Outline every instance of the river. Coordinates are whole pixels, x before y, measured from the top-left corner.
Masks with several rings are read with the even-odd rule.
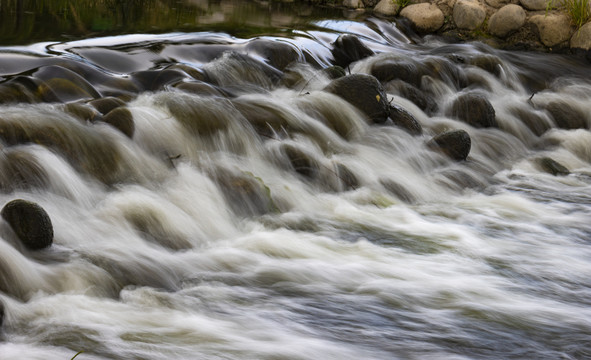
[[[1,206],[16,198],[33,201],[47,210],[54,228],[53,246],[35,252],[22,246],[4,219],[0,224],[0,299],[4,313],[0,335],[0,359],[70,359],[80,351],[76,359],[340,359],[583,359],[591,357],[591,99],[590,62],[578,56],[497,50],[480,43],[453,44],[434,36],[418,37],[402,24],[368,15],[351,17],[335,10],[327,17],[298,17],[222,29],[225,17],[209,13],[210,22],[172,32],[165,29],[81,34],[66,39],[60,34],[36,32],[31,41],[6,37],[0,52]],[[333,80],[325,69],[335,64],[334,45],[341,34],[355,35],[370,54],[343,67],[345,74],[373,74],[381,63],[401,64],[398,74],[382,81],[390,105],[411,115],[423,130],[416,133],[389,121],[375,125],[356,107],[326,89]],[[494,107],[496,127],[472,126],[449,113],[455,101],[465,93],[477,93]],[[435,135],[451,130],[465,130],[472,142],[467,160],[453,160],[428,144]],[[115,107],[123,120],[107,114]]]

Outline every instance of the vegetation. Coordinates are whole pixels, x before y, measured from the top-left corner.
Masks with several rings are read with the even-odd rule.
[[[401,10],[405,7],[411,3],[411,0],[393,0],[396,5],[398,6],[399,10]]]
[[[572,22],[578,29],[591,19],[591,7],[590,0],[559,0],[558,6],[562,6],[571,19]],[[554,0],[550,0],[547,4],[547,11],[551,8],[556,6]]]

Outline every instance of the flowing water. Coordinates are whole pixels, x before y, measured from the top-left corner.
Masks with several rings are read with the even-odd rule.
[[[68,359],[81,350],[77,359],[579,359],[591,358],[591,90],[590,65],[578,57],[499,51],[481,44],[448,44],[432,37],[420,39],[391,21],[368,17],[358,20],[322,20],[273,36],[239,37],[222,32],[193,32],[96,37],[69,41],[52,41],[0,49],[1,203],[20,198],[39,203],[51,217],[55,235],[53,247],[36,252],[23,248],[4,220],[0,225],[0,300],[4,308],[0,345],[0,359]],[[405,80],[425,95],[431,106],[419,106],[404,96],[401,78],[383,82],[391,104],[406,109],[422,125],[423,133],[415,136],[391,123],[369,124],[360,110],[323,89],[332,81],[322,69],[333,64],[332,45],[342,33],[355,35],[376,54],[350,64],[347,73],[371,73],[374,66],[391,60],[418,70]],[[470,91],[485,95],[494,107],[498,128],[476,128],[446,115],[456,96]],[[454,161],[425,145],[434,135],[450,129],[464,129],[473,141],[467,161]],[[108,118],[86,103],[101,97],[118,97],[132,116],[134,127],[126,132],[99,120]],[[560,113],[578,114],[579,127],[560,126],[546,105],[560,102]],[[570,173],[552,171],[548,158],[563,165]]]

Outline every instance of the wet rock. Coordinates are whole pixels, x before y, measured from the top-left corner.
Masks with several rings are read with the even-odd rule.
[[[417,31],[423,33],[430,33],[436,31],[442,27],[444,23],[444,14],[435,4],[427,3],[421,3],[417,4],[411,4],[402,9],[399,15],[410,20]]]
[[[340,191],[344,191],[355,190],[360,186],[358,178],[355,175],[349,168],[344,165],[339,163],[335,165],[334,173],[336,177],[340,180],[340,185],[334,190]]]
[[[526,17],[526,12],[521,6],[513,4],[505,5],[489,18],[488,28],[489,32],[493,35],[501,38],[505,38],[524,25]]]
[[[434,99],[429,96],[423,91],[414,86],[403,81],[393,81],[388,84],[388,92],[393,92],[400,96],[409,100],[426,113],[428,114],[432,114],[436,112],[438,108],[438,106]]]
[[[440,151],[452,159],[459,161],[461,160],[465,160],[469,154],[471,147],[471,139],[468,133],[463,130],[454,130],[445,132],[434,137],[426,144],[432,149]]]
[[[181,64],[177,63],[167,67],[166,69],[169,70],[174,70],[181,71],[188,75],[191,78],[195,80],[206,82],[207,81],[207,77],[205,73],[200,69],[190,66],[186,64]]]
[[[579,49],[590,50],[591,48],[591,22],[588,22],[573,34],[571,38],[570,43],[571,48],[575,48]]]
[[[222,56],[208,63],[204,67],[204,71],[206,76],[212,84],[225,88],[241,92],[247,91],[258,92],[262,89],[266,90],[270,89],[282,79],[283,73],[275,68],[253,58],[233,51],[222,53]]]
[[[381,179],[380,184],[389,192],[395,196],[402,201],[407,203],[411,203],[417,200],[416,199],[415,196],[402,185],[399,183],[391,179]]]
[[[373,76],[362,74],[352,74],[332,81],[324,90],[339,96],[359,109],[368,116],[371,122],[376,123],[382,123],[387,120],[389,113],[389,106],[386,94],[383,88],[377,79]]]
[[[64,111],[79,120],[83,123],[97,121],[102,118],[102,117],[98,110],[90,106],[84,104],[78,103],[69,103],[64,106]]]
[[[140,71],[132,74],[131,78],[138,88],[145,91],[155,91],[164,89],[167,85],[171,85],[181,81],[186,78],[186,74],[181,71],[173,69],[167,69],[163,70],[154,70]]]
[[[197,95],[206,96],[220,96],[225,97],[229,95],[229,94],[223,91],[223,90],[205,82],[199,81],[192,81],[188,82],[181,82],[174,85],[174,88],[178,89],[185,92]]]
[[[559,128],[566,129],[576,129],[587,128],[586,114],[580,110],[572,106],[564,101],[553,101],[546,105],[546,109],[553,118],[556,124]]]
[[[546,15],[535,15],[531,17],[530,22],[536,26],[541,41],[545,46],[550,47],[556,46],[556,45],[567,42],[570,38],[573,31],[568,17],[564,14],[548,14]]]
[[[16,199],[6,204],[1,211],[0,214],[13,230],[22,243],[28,248],[32,250],[37,250],[46,248],[52,245],[53,239],[53,229],[50,217],[42,207],[35,203],[20,199]]]
[[[330,79],[337,79],[346,76],[346,74],[345,70],[341,66],[335,65],[336,66],[331,66],[323,69],[323,71],[329,78]]]
[[[468,79],[463,68],[446,59],[436,58],[429,58],[422,62],[425,69],[425,71],[429,76],[440,80],[454,89],[460,89],[464,88],[469,84]],[[421,88],[426,88],[424,78],[421,81]]]
[[[421,77],[427,73],[426,67],[422,64],[413,61],[402,59],[396,60],[385,60],[374,64],[371,69],[371,75],[375,76],[379,81],[383,83],[395,80],[401,80],[411,84],[417,87],[421,85]]]
[[[520,3],[525,9],[530,10],[544,10],[546,9],[548,5],[548,1],[546,0],[519,0]]]
[[[1,300],[0,303],[0,329],[2,326],[4,321],[5,313],[4,303]]]
[[[159,245],[165,248],[173,250],[182,250],[189,249],[193,246],[184,236],[174,229],[167,225],[168,222],[165,215],[161,214],[162,210],[156,209],[147,204],[141,204],[141,206],[135,206],[125,210],[124,217],[143,238],[151,242]]]
[[[303,150],[298,147],[288,144],[282,145],[281,151],[286,157],[290,165],[296,172],[305,177],[310,179],[314,179],[317,177],[319,169],[319,165],[317,161],[309,154]]]
[[[103,117],[102,121],[112,126],[120,131],[125,135],[130,138],[132,138],[134,133],[135,127],[132,114],[131,114],[130,110],[124,107],[119,107],[112,110]]]
[[[101,94],[85,79],[75,72],[60,66],[53,65],[42,67],[32,75],[42,81],[37,90],[42,97],[55,97],[62,102],[67,102],[79,100],[84,100],[100,98]]]
[[[0,85],[0,104],[25,103],[34,103],[39,101],[38,97],[34,94],[22,84],[6,83]]]
[[[216,97],[194,97],[179,93],[172,97],[164,93],[156,103],[162,102],[169,110],[176,119],[188,130],[195,135],[208,136],[218,131],[226,129],[232,120],[240,115],[228,99]]]
[[[548,157],[544,157],[542,158],[536,159],[536,165],[543,171],[551,174],[555,176],[565,176],[570,174],[570,171],[566,167],[554,160]]]
[[[9,149],[3,151],[0,155],[0,189],[5,192],[10,192],[19,189],[40,188],[44,188],[49,184],[48,175],[34,156],[26,152],[14,149]]]
[[[253,127],[258,134],[267,137],[272,138],[283,131],[290,130],[289,122],[284,118],[275,112],[273,110],[263,106],[245,101],[236,101],[234,104],[236,108],[246,119]]]
[[[96,109],[102,114],[106,114],[114,109],[126,105],[123,101],[115,97],[108,96],[98,99],[90,101],[89,104],[93,106]]]
[[[484,70],[498,77],[501,73],[502,66],[502,62],[500,58],[496,56],[492,55],[479,54],[468,59],[467,62],[470,65],[472,65]]]
[[[34,143],[51,149],[60,154],[79,170],[91,175],[106,184],[122,181],[120,177],[121,155],[117,147],[110,138],[103,136],[90,127],[83,125],[68,118],[52,118],[45,119],[34,119],[24,118],[8,119],[0,118],[0,139],[9,145]]]
[[[395,105],[390,105],[390,118],[395,125],[404,129],[409,133],[413,135],[422,135],[422,127],[420,123],[415,119],[415,117],[403,108],[399,106]]]
[[[296,62],[300,60],[300,56],[297,50],[291,45],[282,41],[261,39],[257,39],[250,42],[246,47],[247,52],[251,50],[259,54],[267,60],[268,64],[279,70],[283,71],[287,66],[293,62]]]
[[[484,7],[477,1],[469,0],[459,0],[453,8],[453,19],[457,27],[461,29],[472,30],[477,28],[482,25],[486,17],[486,11]]]
[[[222,169],[218,169],[214,175],[215,180],[233,211],[243,216],[258,216],[272,212],[277,210],[272,198],[270,188],[264,184],[263,180],[249,173],[238,173],[228,170]]]
[[[510,109],[510,112],[522,121],[535,135],[540,136],[552,128],[551,122],[541,115],[538,111],[530,110],[519,107],[514,107]]]
[[[471,93],[461,95],[455,99],[451,107],[447,112],[448,116],[456,118],[472,126],[480,128],[493,127],[497,127],[496,116],[494,108],[492,105],[483,95]]]
[[[357,37],[353,35],[346,34],[338,37],[332,45],[333,45],[332,53],[335,60],[335,64],[344,68],[347,68],[352,63],[357,61],[374,55],[374,52],[363,44]]]
[[[398,14],[400,10],[400,8],[398,4],[394,1],[390,0],[381,0],[375,7],[373,11],[376,13],[387,16],[394,16]]]

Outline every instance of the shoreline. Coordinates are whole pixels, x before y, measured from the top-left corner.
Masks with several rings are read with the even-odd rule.
[[[591,20],[577,30],[563,8],[554,8],[546,11],[546,0],[413,0],[402,8],[393,0],[339,0],[325,5],[340,7],[358,12],[370,13],[379,17],[407,21],[412,29],[421,36],[436,35],[449,39],[453,42],[479,41],[496,48],[508,50],[517,50],[580,55],[586,56],[591,62]]]

